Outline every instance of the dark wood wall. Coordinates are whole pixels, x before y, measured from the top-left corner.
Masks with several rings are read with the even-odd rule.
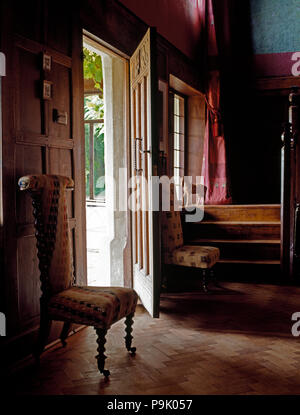
[[[2,2],[1,50],[6,54],[7,64],[7,75],[3,80],[3,203],[4,215],[3,240],[4,271],[1,275],[1,289],[5,294],[3,309],[7,317],[6,362],[28,354],[36,334],[39,322],[39,309],[40,287],[35,235],[30,197],[18,189],[17,182],[20,177],[27,174],[59,174],[74,177],[75,189],[69,196],[69,210],[70,226],[72,231],[75,272],[77,282],[82,283],[86,282],[86,251],[83,231],[85,222],[84,206],[81,202],[84,194],[84,168],[81,145],[83,134],[82,88],[81,33],[79,22],[79,11],[74,3],[70,9],[67,2],[50,1],[34,1],[29,4],[21,1],[6,1]],[[43,99],[42,88],[44,80],[50,81],[52,86],[52,96],[50,100]],[[67,125],[58,124],[53,117],[54,110],[67,112]],[[43,71],[42,60],[43,52],[52,57],[51,71]],[[50,340],[56,338],[59,327],[55,325]]]

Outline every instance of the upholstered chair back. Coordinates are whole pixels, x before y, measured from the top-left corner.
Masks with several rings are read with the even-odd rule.
[[[162,211],[162,250],[163,262],[166,264],[172,264],[172,254],[174,250],[179,248],[183,246],[183,234],[182,229],[180,211],[175,210],[176,202],[175,204],[176,199],[175,188],[174,184],[170,184],[170,211]]]
[[[20,178],[18,183],[21,190],[27,191],[31,194],[34,211],[36,233],[39,262],[41,274],[42,291],[45,296],[50,296],[60,292],[71,287],[73,280],[73,264],[70,237],[67,214],[66,188],[73,188],[74,184],[73,180],[67,177],[56,175],[29,175]]]

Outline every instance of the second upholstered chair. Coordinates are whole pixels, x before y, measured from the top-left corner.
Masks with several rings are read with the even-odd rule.
[[[64,324],[60,338],[64,347],[72,323],[93,326],[97,334],[98,352],[97,359],[99,371],[107,378],[110,374],[109,370],[104,369],[106,356],[104,354],[105,350],[106,334],[111,325],[125,317],[126,332],[125,344],[128,351],[134,354],[136,349],[131,347],[133,318],[138,298],[136,292],[132,289],[121,287],[102,287],[74,286],[73,266],[70,237],[67,214],[66,189],[72,189],[74,185],[72,178],[56,175],[29,175],[20,178],[18,183],[21,190],[30,192],[32,199],[36,233],[42,294],[40,300],[40,327],[38,341],[33,355],[38,359],[45,347],[50,330],[52,320],[62,321]]]
[[[173,184],[170,185],[170,211],[162,212],[162,245],[163,263],[166,265],[175,265],[189,267],[200,268],[202,275],[202,287],[205,292],[208,292],[207,284],[209,273],[212,275],[212,270],[214,266],[220,258],[220,252],[219,248],[210,246],[202,246],[184,245],[183,233],[182,229],[180,211],[178,211],[174,208],[176,195]]]

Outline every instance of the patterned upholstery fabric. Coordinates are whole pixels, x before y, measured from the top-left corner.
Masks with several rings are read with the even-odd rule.
[[[178,265],[190,267],[205,268],[210,268],[218,261],[220,257],[220,253],[219,248],[208,246],[189,246],[187,245],[173,251],[172,259],[172,263]]]
[[[43,240],[42,245],[40,242],[39,255],[47,255],[49,261],[48,276],[51,293],[52,295],[70,287],[73,282],[73,266],[71,250],[70,235],[67,217],[67,206],[65,189],[74,187],[74,183],[72,179],[67,177],[56,175],[30,175],[19,178],[18,184],[21,190],[28,190],[33,193],[39,193],[42,214],[39,222],[39,233]]]
[[[174,201],[176,197],[173,184],[170,185],[170,212],[163,212],[162,217],[162,248],[163,260],[165,264],[171,264],[202,268],[210,268],[220,259],[220,252],[219,248],[207,246],[190,246],[184,245],[182,228],[181,223],[180,211],[174,211]]]
[[[163,260],[165,264],[169,264],[173,263],[172,254],[174,250],[183,246],[183,235],[182,228],[181,224],[180,211],[174,210],[174,187],[171,183],[170,190],[170,211],[162,211],[162,248]]]
[[[135,291],[131,289],[120,287],[96,287],[76,286],[62,292],[52,297],[49,303],[49,315],[54,320],[71,321],[75,321],[80,324],[89,325],[102,328],[109,328],[113,323],[134,312],[137,304],[138,297]]]

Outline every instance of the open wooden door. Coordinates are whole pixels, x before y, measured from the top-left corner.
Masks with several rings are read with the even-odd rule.
[[[153,209],[155,204],[153,198],[153,184],[152,177],[157,176],[158,164],[158,138],[156,116],[157,108],[156,104],[158,89],[158,82],[156,72],[156,61],[155,57],[156,37],[155,29],[150,27],[130,60],[130,84],[131,106],[131,146],[132,152],[131,159],[132,195],[132,242],[133,264],[133,285],[145,307],[152,317],[159,317],[160,277],[160,239],[159,212]]]

